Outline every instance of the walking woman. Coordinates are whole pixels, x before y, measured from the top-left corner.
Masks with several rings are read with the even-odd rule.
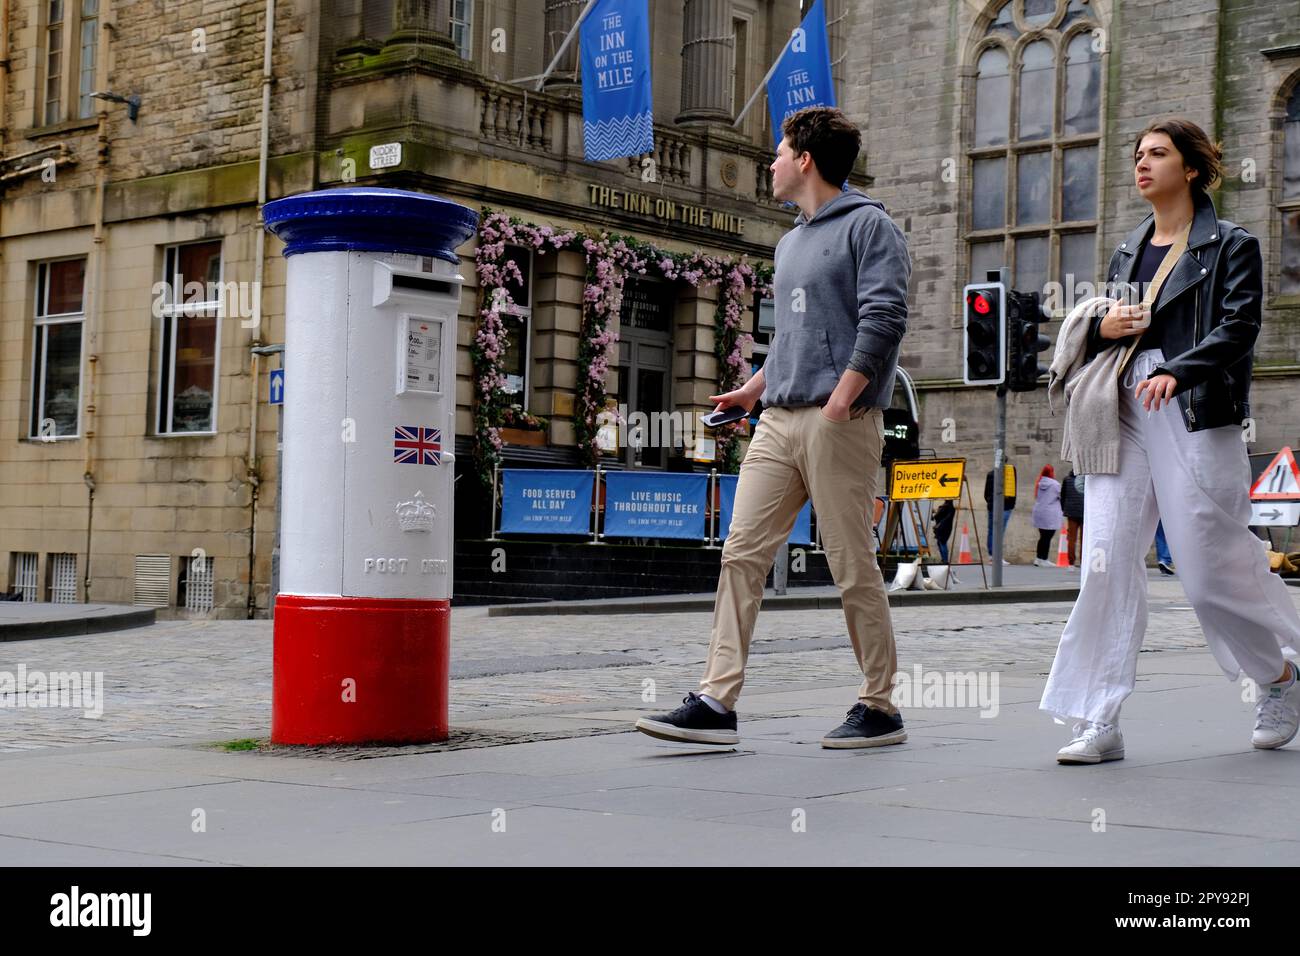
[[[1035,486],[1035,497],[1031,516],[1034,526],[1039,532],[1036,557],[1034,562],[1035,566],[1053,567],[1054,563],[1048,557],[1052,539],[1061,526],[1063,519],[1060,501],[1061,495],[1061,485],[1055,478],[1054,469],[1051,464],[1046,464],[1040,473]]]
[[[1271,573],[1260,541],[1248,530],[1250,469],[1241,424],[1248,417],[1253,349],[1261,323],[1262,265],[1258,240],[1240,226],[1220,219],[1206,190],[1222,175],[1222,152],[1195,123],[1170,117],[1151,124],[1136,139],[1133,156],[1136,188],[1152,211],[1118,246],[1109,263],[1106,279],[1142,292],[1135,304],[1100,298],[1080,303],[1062,326],[1049,380],[1049,396],[1064,391],[1067,405],[1062,455],[1087,479],[1080,593],[1063,633],[1040,706],[1061,720],[1075,720],[1073,739],[1056,756],[1060,763],[1095,763],[1124,757],[1119,710],[1134,688],[1138,657],[1147,621],[1145,558],[1159,519],[1209,647],[1229,680],[1243,672],[1260,686],[1252,744],[1261,750],[1282,747],[1295,737],[1300,720],[1300,691],[1292,658],[1300,642],[1300,618],[1283,581]]]

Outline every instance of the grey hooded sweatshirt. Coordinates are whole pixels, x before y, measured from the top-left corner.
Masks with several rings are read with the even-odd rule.
[[[792,229],[778,243],[774,257],[775,334],[764,366],[765,388],[762,400],[765,406],[825,405],[846,367],[866,374],[870,383],[852,403],[854,407],[886,407],[890,404],[901,340],[906,330],[908,285],[911,263],[903,233],[885,211],[882,203],[852,189],[826,202],[810,220],[800,213]]]

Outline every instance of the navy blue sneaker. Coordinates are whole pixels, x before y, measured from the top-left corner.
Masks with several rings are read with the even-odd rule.
[[[822,741],[823,748],[839,749],[868,748],[903,743],[908,738],[900,715],[890,715],[859,702],[848,711],[844,723],[827,734]]]
[[[667,714],[652,715],[639,719],[636,723],[636,729],[650,736],[670,741],[722,745],[734,745],[738,743],[736,711],[718,713],[693,691],[684,698],[682,706]]]

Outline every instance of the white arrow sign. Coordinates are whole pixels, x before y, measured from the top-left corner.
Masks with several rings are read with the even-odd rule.
[[[1292,527],[1300,524],[1300,502],[1257,501],[1252,503],[1252,516],[1249,525],[1254,526]]]
[[[284,369],[275,369],[270,371],[269,376],[269,404],[274,405],[278,405],[283,404],[284,382]]]

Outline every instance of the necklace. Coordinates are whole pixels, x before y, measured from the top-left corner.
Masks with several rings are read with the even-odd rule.
[[[1156,241],[1156,230],[1153,229],[1152,237],[1150,241],[1152,245],[1165,246],[1171,245],[1179,235],[1188,230],[1194,218],[1194,214],[1193,217],[1187,220],[1171,233],[1172,238],[1165,242],[1161,243]]]

